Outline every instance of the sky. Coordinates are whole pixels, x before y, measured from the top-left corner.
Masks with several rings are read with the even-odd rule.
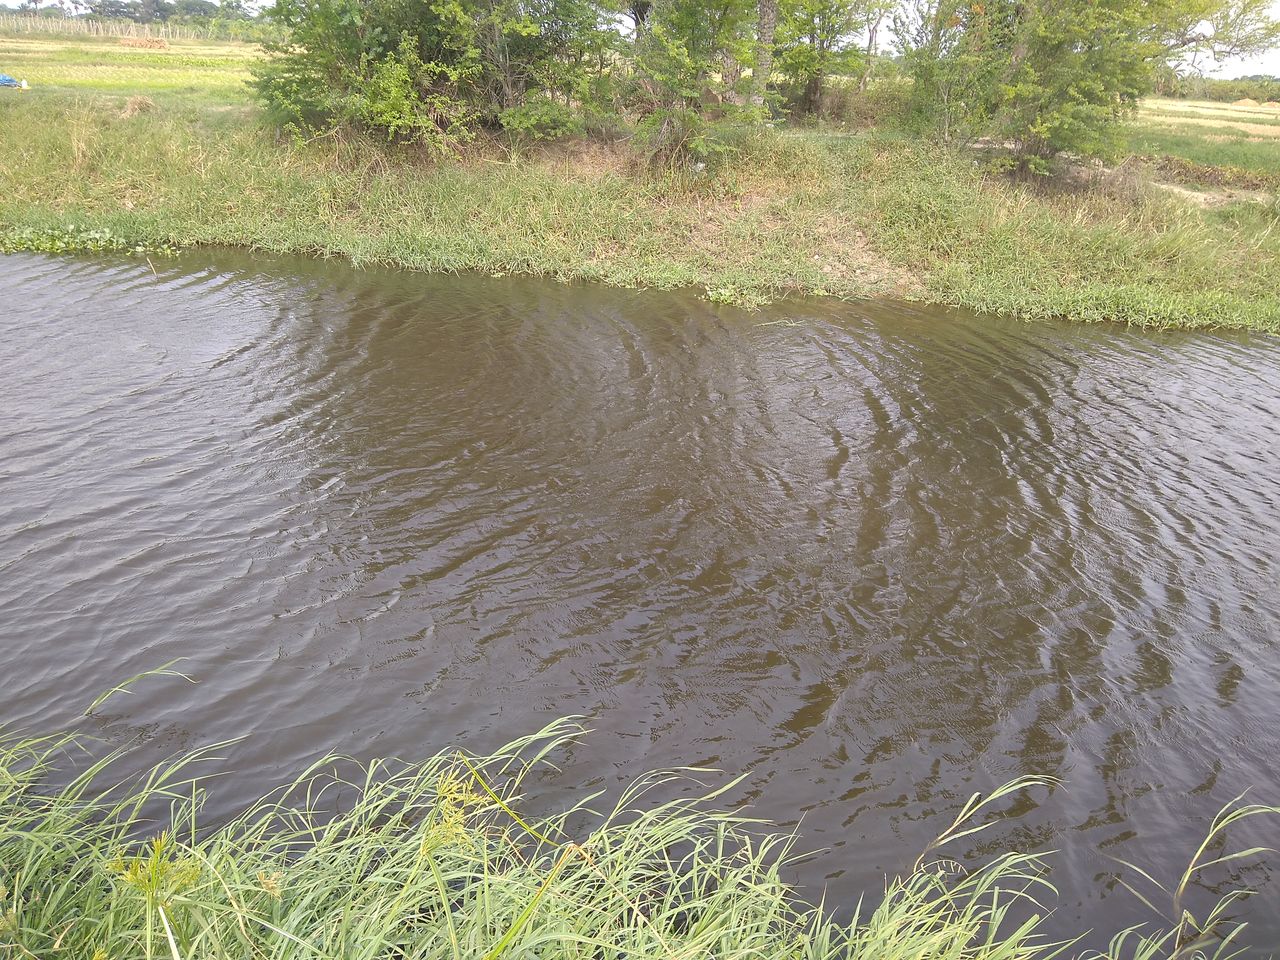
[[[1250,75],[1261,74],[1280,76],[1280,50],[1272,50],[1254,59],[1230,61],[1210,73],[1211,76],[1227,78],[1233,78]]]
[[[1266,74],[1280,77],[1280,49],[1273,49],[1253,59],[1232,61],[1222,65],[1216,70],[1210,75],[1231,78],[1254,74]],[[1280,0],[1273,0],[1272,7],[1272,13],[1280,18]]]

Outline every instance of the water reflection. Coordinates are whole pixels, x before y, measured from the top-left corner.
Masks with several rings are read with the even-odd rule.
[[[595,730],[537,802],[669,763],[751,772],[738,795],[763,816],[802,824],[806,844],[829,852],[797,868],[804,882],[846,903],[910,861],[970,793],[1031,772],[1069,783],[974,849],[1060,848],[1063,929],[1144,919],[1128,894],[1107,895],[1108,853],[1170,870],[1195,846],[1208,815],[1246,785],[1278,800],[1280,567],[1280,347],[1274,339],[1161,334],[1067,325],[1025,325],[909,307],[802,303],[759,316],[720,310],[689,297],[473,278],[429,278],[300,261],[264,264],[225,254],[152,272],[143,264],[0,259],[5,354],[0,356],[0,603],[10,664],[0,720],[41,728],[68,723],[109,684],[178,656],[200,684],[157,684],[108,710],[100,729],[119,740],[144,734],[153,753],[247,734],[215,803],[229,810],[328,746],[360,755],[418,756],[459,738],[482,750],[567,713],[586,714]],[[1280,937],[1274,910],[1256,909],[1261,937]]]

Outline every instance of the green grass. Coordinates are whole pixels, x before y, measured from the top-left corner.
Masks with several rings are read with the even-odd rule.
[[[634,286],[702,288],[712,299],[751,305],[790,294],[916,298],[1033,318],[1058,316],[1162,326],[1280,330],[1280,240],[1267,207],[1230,219],[1146,189],[1116,191],[1104,183],[1057,192],[1030,188],[982,171],[968,155],[885,134],[745,134],[736,156],[717,176],[658,177],[639,169],[626,145],[570,144],[514,158],[496,147],[442,164],[382,145],[328,136],[303,145],[279,136],[258,117],[246,82],[255,52],[245,45],[176,44],[171,51],[133,50],[107,42],[0,40],[0,58],[14,55],[34,87],[25,94],[0,91],[0,234],[7,249],[74,248],[77,235],[109,236],[121,246],[233,245],[274,252],[305,252],[420,270],[521,273]]]
[[[779,875],[795,843],[758,822],[714,809],[715,792],[698,799],[658,802],[654,792],[691,774],[652,775],[635,782],[604,815],[589,811],[602,798],[592,795],[559,815],[530,820],[519,814],[521,783],[579,731],[561,722],[483,758],[450,751],[415,764],[324,759],[232,820],[210,829],[199,821],[205,791],[197,773],[209,750],[119,782],[113,756],[90,764],[73,740],[0,740],[0,956],[44,960],[313,960],[501,960],[711,960],[1049,960],[1069,946],[1048,942],[1041,925],[1055,894],[1041,857],[1012,854],[962,868],[938,849],[984,828],[1005,799],[1046,784],[1026,779],[969,802],[907,875],[887,883],[882,901],[845,926],[803,902]],[[1182,910],[1182,894],[1201,870],[1254,854],[1221,852],[1231,824],[1271,808],[1235,806],[1220,816],[1182,880],[1168,891],[1179,924],[1168,933],[1121,932],[1106,955],[1113,960],[1228,956],[1243,927],[1224,916],[1234,897],[1197,919]],[[1157,899],[1152,881],[1142,899]],[[1131,867],[1134,883],[1150,880]]]
[[[1228,103],[1212,103],[1173,101],[1155,99],[1142,102],[1138,114],[1147,119],[1161,121],[1175,121],[1180,118],[1235,123],[1247,123],[1265,126],[1280,126],[1280,109],[1264,107],[1238,107]]]
[[[6,73],[28,81],[41,95],[96,94],[164,96],[180,95],[208,106],[242,105],[246,99],[251,64],[261,55],[252,45],[198,41],[171,41],[169,50],[128,48],[114,38],[77,38],[73,40],[0,36],[0,63]]]
[[[1280,188],[1280,138],[1261,139],[1228,127],[1216,128],[1157,127],[1143,124],[1135,126],[1129,133],[1126,142],[1126,151],[1141,156],[1178,157],[1207,168],[1222,168],[1255,174],[1274,182]]]
[[[908,145],[876,152],[870,167],[862,172],[868,204],[881,213],[870,225],[872,237],[894,259],[924,266],[930,295],[949,303],[1034,318],[1065,316],[1085,320],[1122,319],[1136,324],[1164,327],[1217,326],[1280,330],[1280,243],[1268,226],[1220,221],[1178,200],[1106,185],[1041,193],[1012,185],[1002,177],[982,174],[967,157],[940,149]]]

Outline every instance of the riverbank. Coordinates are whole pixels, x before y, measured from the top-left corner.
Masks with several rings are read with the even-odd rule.
[[[951,842],[990,827],[1013,798],[1053,785],[1029,778],[968,802],[906,876],[889,881],[879,905],[844,925],[805,903],[779,874],[794,850],[792,840],[742,816],[714,811],[715,791],[701,799],[655,800],[677,775],[652,775],[632,785],[605,816],[579,806],[550,817],[526,820],[517,809],[523,782],[562,751],[580,730],[561,722],[480,758],[453,749],[418,764],[378,762],[363,766],[339,757],[326,758],[228,823],[211,830],[198,823],[205,783],[194,772],[210,755],[199,752],[119,783],[111,756],[54,785],[78,766],[71,738],[0,741],[0,948],[6,955],[47,958],[329,958],[595,958],[928,958],[932,960],[1050,960],[1072,947],[1046,938],[1041,927],[1055,893],[1041,857],[1009,854],[962,866]],[[1131,931],[1112,940],[1104,958],[1220,956],[1244,929],[1215,910],[1197,920],[1186,912],[1171,933]],[[1214,827],[1214,842],[1238,819],[1275,810],[1241,806]],[[1214,853],[1218,864],[1249,855]]]
[[[1161,327],[1212,327],[1280,331],[1280,235],[1276,205],[1256,196],[1209,206],[1157,188],[1130,167],[1035,187],[1010,182],[965,154],[885,131],[744,133],[723,170],[674,178],[640,170],[625,143],[578,142],[513,155],[494,149],[439,164],[367,143],[324,138],[302,145],[277,136],[259,120],[245,83],[253,54],[247,47],[132,50],[85,42],[3,39],[0,48],[9,72],[23,72],[35,89],[0,98],[0,248],[69,249],[86,235],[127,247],[228,245],[275,252],[302,252],[417,270],[528,274],[629,286],[699,287],[714,301],[752,305],[790,295],[918,299],[1031,318],[1059,316]]]

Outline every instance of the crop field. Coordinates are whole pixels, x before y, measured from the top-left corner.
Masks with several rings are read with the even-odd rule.
[[[256,46],[244,43],[199,41],[168,41],[168,49],[135,48],[123,45],[119,38],[69,37],[65,38],[0,36],[0,71],[29,82],[31,89],[20,95],[41,97],[50,94],[103,94],[125,98],[139,96],[169,96],[207,104],[247,104],[250,65],[262,54]]]
[[[1127,137],[1127,151],[1140,156],[1177,158],[1200,167],[1210,167],[1252,174],[1259,179],[1257,186],[1280,185],[1280,106],[1238,106],[1226,103],[1152,99],[1143,103],[1137,119]],[[1215,176],[1207,170],[1202,172],[1205,180],[1213,183]],[[1236,177],[1247,184],[1250,177]]]

